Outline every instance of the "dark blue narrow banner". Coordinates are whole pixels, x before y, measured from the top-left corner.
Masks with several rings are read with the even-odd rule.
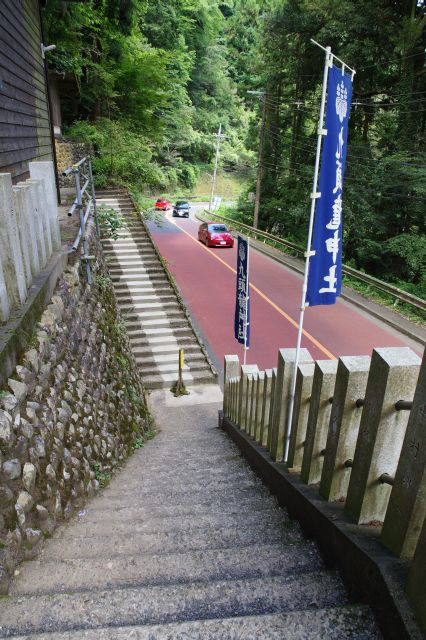
[[[249,286],[248,263],[248,241],[239,236],[238,237],[237,268],[236,293],[235,318],[234,327],[235,340],[244,345],[245,341],[244,336],[245,326],[247,323],[246,336],[246,346],[249,347],[250,341],[250,301]],[[247,319],[246,316],[246,307],[247,309]]]
[[[334,304],[341,291],[342,222],[342,194],[345,165],[349,115],[352,93],[352,78],[333,65],[329,71],[326,115],[324,128],[328,130],[324,140],[318,191],[321,195],[317,202],[313,232],[312,249],[315,253],[311,258],[308,278],[307,299],[309,306],[328,304]]]

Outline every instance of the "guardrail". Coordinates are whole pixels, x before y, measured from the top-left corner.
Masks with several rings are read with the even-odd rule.
[[[93,206],[97,235],[100,236],[99,224],[97,212],[96,201],[93,177],[91,161],[89,157],[84,157],[80,161],[69,167],[61,174],[66,177],[73,173],[75,181],[76,197],[68,212],[68,216],[72,216],[78,210],[80,221],[80,229],[70,251],[73,252],[77,251],[81,241],[83,242],[83,251],[82,260],[86,266],[87,283],[92,285],[92,278],[90,262],[94,257],[89,255],[89,246],[86,231],[86,226],[92,210]]]
[[[403,302],[410,305],[418,311],[426,313],[426,301],[405,291],[362,272],[351,267],[343,266],[342,271],[344,275],[358,280],[393,297],[395,301],[394,305]],[[269,233],[261,231],[250,226],[227,217],[205,210],[209,217],[213,217],[231,224],[235,227],[243,230],[249,236],[257,240],[260,239],[266,244],[267,241],[277,248],[280,246],[292,251],[298,256],[303,257],[305,252],[303,248],[296,244]]]

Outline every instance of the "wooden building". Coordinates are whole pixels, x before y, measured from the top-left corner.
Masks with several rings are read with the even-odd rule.
[[[42,54],[42,32],[39,0],[0,0],[0,173],[11,173],[14,184],[29,177],[28,162],[35,160],[54,160],[54,154],[45,66]]]

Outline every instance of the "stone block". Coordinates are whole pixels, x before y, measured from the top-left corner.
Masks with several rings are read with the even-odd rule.
[[[288,427],[288,415],[291,392],[291,386],[296,355],[296,349],[280,349],[278,357],[277,372],[274,397],[273,422],[272,427],[270,453],[274,461],[282,461],[284,453]],[[312,359],[307,349],[300,349],[299,363],[311,363]]]
[[[397,555],[406,558],[412,557],[417,544],[423,523],[426,517],[426,351],[425,351],[409,417],[406,432],[385,518],[381,536],[383,543]]]
[[[363,410],[345,507],[345,512],[359,524],[364,524],[374,521],[383,521],[392,487],[388,484],[380,481],[382,474],[395,475],[408,420],[408,411],[396,411],[395,404],[400,400],[412,400],[419,373],[420,359],[410,348],[380,348],[373,351]]]
[[[314,372],[315,368],[314,364],[302,364],[298,366],[296,378],[295,397],[290,436],[289,449],[287,461],[287,467],[292,469],[292,471],[300,471],[301,469],[304,450],[310,405]]]
[[[356,401],[365,397],[366,388],[371,359],[367,356],[356,356],[352,357],[343,357],[339,359],[332,407],[323,468],[320,486],[320,492],[323,497],[331,502],[346,498],[351,471],[350,467],[345,464],[348,460],[353,461],[362,413],[362,407],[356,406]]]
[[[302,480],[307,484],[315,484],[320,481],[324,458],[324,450],[326,445],[331,409],[330,399],[333,398],[337,368],[337,360],[320,360],[315,363],[314,375],[312,385],[312,390],[306,434],[306,438],[302,462],[301,475]]]

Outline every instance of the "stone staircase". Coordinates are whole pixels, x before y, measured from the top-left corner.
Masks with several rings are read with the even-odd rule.
[[[300,529],[277,504],[275,500],[247,466],[235,447],[217,426],[220,391],[217,386],[193,387],[189,396],[175,400],[168,391],[155,391],[149,396],[160,433],[134,454],[125,467],[73,520],[56,532],[37,559],[23,564],[11,588],[10,596],[2,599],[0,606],[0,637],[34,638],[40,640],[179,640],[221,638],[240,640],[379,639],[380,635],[368,607],[351,603],[338,574],[327,569],[314,543],[303,538]]]
[[[128,194],[122,190],[107,190],[97,192],[97,204],[113,207],[121,213],[126,223],[126,228],[120,230],[118,240],[103,240],[104,252],[117,299],[122,312],[134,354],[146,388],[171,387],[177,378],[179,349],[184,347],[185,361],[183,376],[185,384],[197,384],[215,382],[215,378],[205,356],[166,276],[164,269],[155,252],[150,238]]]

